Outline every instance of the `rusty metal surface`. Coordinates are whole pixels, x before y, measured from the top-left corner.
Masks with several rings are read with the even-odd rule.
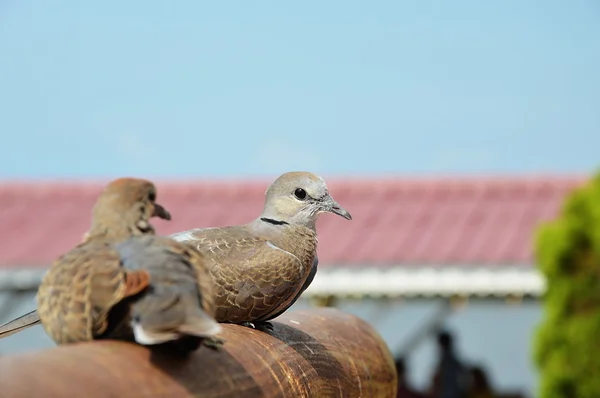
[[[176,358],[155,352],[133,344],[111,341],[97,342],[58,347],[42,351],[0,358],[0,396],[4,398],[127,397],[155,398],[159,397],[206,398],[245,397],[249,398],[266,397],[395,397],[397,380],[393,359],[385,343],[371,326],[359,318],[334,309],[313,309],[286,313],[272,323],[272,330],[256,330],[236,325],[224,325],[222,336],[227,342],[220,352],[203,347],[188,358]]]

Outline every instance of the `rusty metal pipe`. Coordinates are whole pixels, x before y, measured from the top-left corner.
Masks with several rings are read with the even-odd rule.
[[[0,396],[7,398],[123,397],[132,398],[180,397],[184,398],[267,397],[372,397],[391,398],[396,396],[397,378],[392,356],[387,346],[375,330],[364,320],[335,309],[325,308],[285,313],[272,323],[272,330],[258,330],[236,325],[224,325],[222,337],[227,341],[220,352],[202,347],[189,358],[177,358],[165,355],[131,343],[112,341],[101,341],[53,348],[37,352],[0,357]]]

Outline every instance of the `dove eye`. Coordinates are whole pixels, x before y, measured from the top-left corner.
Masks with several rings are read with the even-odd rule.
[[[154,202],[156,199],[156,193],[154,192],[150,192],[148,196],[148,199],[152,202]]]
[[[297,188],[294,192],[295,197],[301,200],[303,200],[307,198],[307,193],[304,189],[300,188]]]

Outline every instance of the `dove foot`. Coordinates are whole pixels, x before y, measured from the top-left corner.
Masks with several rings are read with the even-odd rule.
[[[209,338],[205,338],[202,343],[202,345],[206,346],[208,348],[213,349],[218,351],[221,349],[225,342],[225,340],[217,337],[213,337]]]
[[[246,327],[265,332],[272,332],[273,330],[273,326],[271,322],[265,321],[258,321],[254,322],[241,322],[240,325]]]
[[[255,329],[263,332],[270,333],[274,331],[274,327],[272,323],[267,321],[262,321],[264,322],[259,322],[255,323]]]

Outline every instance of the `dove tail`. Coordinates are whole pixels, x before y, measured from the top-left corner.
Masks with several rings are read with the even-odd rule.
[[[143,345],[155,345],[165,343],[171,341],[177,340],[180,336],[176,333],[168,332],[162,332],[154,331],[144,327],[141,323],[134,321],[132,324],[133,331],[136,342]]]
[[[0,339],[11,335],[19,332],[30,327],[41,323],[39,316],[36,310],[34,310],[26,314],[8,322],[0,326]]]
[[[178,328],[178,331],[183,334],[199,337],[212,337],[221,332],[222,328],[221,326],[214,318],[210,316],[200,308],[194,307],[192,311],[188,311],[188,315],[185,323]]]
[[[152,345],[178,340],[184,337],[210,338],[221,332],[222,328],[220,324],[200,307],[197,297],[183,296],[177,294],[173,296],[168,295],[164,296],[150,294],[145,296],[133,305],[132,327],[135,339],[139,344]],[[165,307],[164,302],[170,298],[171,305]]]
[[[188,316],[184,324],[170,330],[160,330],[144,324],[143,318],[137,318],[132,321],[132,327],[136,342],[143,345],[155,345],[177,340],[185,336],[192,336],[200,338],[210,338],[221,332],[222,328],[220,324],[199,308],[193,316]]]

